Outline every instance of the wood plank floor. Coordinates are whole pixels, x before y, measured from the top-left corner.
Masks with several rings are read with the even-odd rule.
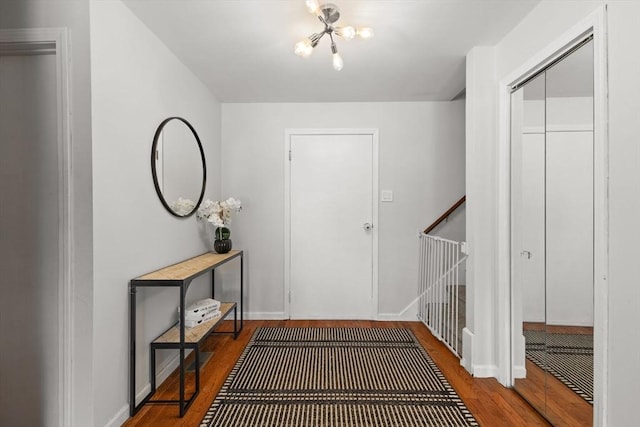
[[[256,328],[261,327],[402,327],[411,329],[475,417],[481,426],[499,427],[530,426],[548,426],[549,424],[536,412],[514,391],[503,387],[494,379],[474,379],[460,365],[458,359],[419,322],[332,321],[245,321],[244,329],[236,340],[227,335],[215,335],[207,339],[201,350],[215,353],[201,371],[201,391],[184,418],[179,418],[177,405],[145,405],[136,416],[124,423],[125,427],[144,426],[186,426],[193,427],[198,425]],[[178,375],[175,371],[158,389],[155,399],[176,399]],[[187,383],[192,382],[192,377],[187,374]]]
[[[593,415],[593,406],[583,399],[552,375],[546,373],[539,367],[530,361],[526,359],[527,378],[515,380],[515,387],[523,397],[540,410],[546,412],[547,417],[556,425],[571,427],[587,427],[592,425]]]
[[[515,389],[528,401],[542,412],[546,413],[547,418],[555,424],[570,427],[585,427],[593,425],[593,406],[552,375],[547,373],[538,366],[527,359],[526,366],[527,378],[515,379]],[[523,322],[523,330],[545,331],[549,333],[562,334],[574,334],[593,335],[593,327],[561,326],[547,325],[540,323]]]

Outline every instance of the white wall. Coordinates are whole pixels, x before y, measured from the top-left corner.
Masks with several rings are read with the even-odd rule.
[[[418,245],[417,234],[464,194],[464,103],[457,101],[437,103],[224,104],[222,108],[222,183],[223,197],[234,196],[243,200],[243,210],[232,226],[234,247],[245,249],[248,268],[246,309],[252,317],[282,317],[284,308],[284,240],[284,130],[290,128],[379,128],[379,189],[393,191],[393,203],[379,203],[379,318],[394,318],[415,298],[417,290]],[[410,311],[409,319],[415,319],[414,311]]]
[[[466,99],[466,191],[467,195],[466,210],[466,229],[469,257],[467,261],[467,305],[466,326],[463,331],[463,355],[461,362],[465,368],[478,377],[496,376],[496,319],[491,315],[496,305],[496,270],[497,266],[496,247],[497,222],[496,203],[497,182],[496,177],[496,148],[493,143],[496,139],[495,111],[496,105],[493,82],[495,81],[495,49],[491,47],[475,47],[467,54]],[[474,307],[481,307],[487,311],[474,310]]]
[[[74,249],[73,258],[71,262],[74,284],[72,301],[74,313],[72,337],[73,369],[72,422],[76,425],[91,425],[93,408],[92,393],[92,312],[93,306],[92,269],[93,254],[92,241],[92,192],[91,177],[92,165],[89,42],[89,0],[50,0],[46,1],[10,0],[1,0],[0,5],[0,28],[21,28],[64,27],[70,29],[71,73],[70,90],[71,94],[70,107],[72,111],[71,130],[73,137],[71,152],[73,171],[71,190],[74,196],[72,210],[73,222],[72,242]]]
[[[93,372],[95,409],[92,425],[118,425],[128,417],[128,283],[130,279],[158,268],[204,252],[206,244],[200,239],[195,218],[177,219],[164,210],[154,191],[149,161],[154,133],[160,122],[168,116],[183,116],[194,126],[202,140],[207,158],[208,172],[207,197],[218,198],[220,193],[220,105],[203,84],[119,1],[92,1],[91,6],[91,67],[92,73],[94,232],[94,367]],[[177,319],[178,290],[138,290],[138,335],[137,392],[143,391],[148,379],[148,343]],[[193,283],[188,295],[188,301],[203,296],[208,288],[206,276]],[[160,352],[159,369],[177,352]]]
[[[634,54],[640,30],[636,22],[640,12],[640,1],[610,1],[607,5],[609,96],[609,218],[607,299],[594,302],[608,306],[608,318],[604,320],[608,336],[608,359],[602,373],[597,372],[595,377],[607,380],[604,398],[602,402],[603,425],[619,426],[632,425],[637,421],[632,409],[640,392],[640,341],[628,338],[638,336],[635,332],[640,321],[640,289],[636,284],[640,271],[635,244],[640,238],[637,214],[640,209],[640,195],[636,188],[640,178],[638,163],[640,156],[640,146],[635,142],[640,131],[637,113],[640,109],[640,86],[637,78],[640,67],[640,57]],[[494,88],[480,93],[467,90],[467,105],[472,107],[474,116],[483,114],[482,106],[497,102],[497,82],[520,67],[596,9],[603,2],[577,1],[565,2],[543,1],[494,48],[478,49],[495,52],[495,73],[493,81],[489,73],[481,73],[468,63],[478,48],[471,51],[467,59],[467,81],[476,79],[483,88]],[[499,212],[493,196],[490,191],[483,198],[469,199],[467,209],[467,235],[479,234],[480,219],[487,215],[496,217]],[[495,152],[496,138],[485,127],[498,127],[497,110],[489,114],[490,124],[467,120],[467,135],[473,135],[474,149]],[[467,166],[467,183],[483,178],[486,170],[497,170],[498,165],[494,158],[481,169]],[[488,323],[494,321],[497,307],[495,303],[487,305],[475,304],[475,315]],[[490,263],[509,262],[504,253],[498,254],[495,244],[487,244],[485,256]],[[484,343],[473,342],[483,349],[498,347],[501,356],[508,342],[491,340]],[[493,271],[492,283],[498,283],[497,273]],[[496,190],[501,183],[495,182],[490,189]],[[495,364],[505,361],[496,356]],[[474,280],[484,279],[476,273]],[[505,326],[496,324],[495,330]],[[479,350],[474,344],[473,353]],[[492,236],[494,243],[497,235]]]
[[[496,45],[496,76],[499,80],[525,63],[536,54],[551,43],[604,3],[600,1],[589,0],[571,1],[565,1],[543,0],[508,34]],[[629,3],[630,1],[623,0],[615,3]]]

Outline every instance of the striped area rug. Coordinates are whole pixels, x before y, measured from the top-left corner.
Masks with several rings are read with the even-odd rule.
[[[406,329],[364,328],[262,328],[257,330],[201,422],[201,427],[218,426],[404,426],[478,426],[477,422],[411,332]]]
[[[546,333],[542,331],[528,331],[524,331],[526,346],[526,357],[542,369],[547,371],[588,402],[593,404],[593,335],[583,334]]]

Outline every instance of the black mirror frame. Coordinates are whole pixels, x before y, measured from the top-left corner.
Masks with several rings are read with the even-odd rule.
[[[175,116],[176,117],[169,117],[162,121],[155,132],[151,151],[151,166],[154,185],[156,192],[162,204],[169,213],[178,218],[187,218],[193,215],[199,207],[204,197],[206,186],[207,169],[205,155],[199,136],[193,126],[184,118]],[[203,175],[201,192],[199,198],[192,211],[184,215],[180,215],[171,209],[163,195],[158,182],[156,163],[156,152],[159,138],[165,125],[172,120],[178,120],[184,123],[192,132],[196,140],[201,157],[202,163]]]

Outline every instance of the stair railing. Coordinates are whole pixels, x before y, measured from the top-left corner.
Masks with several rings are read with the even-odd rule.
[[[467,258],[464,242],[458,242],[427,234],[444,221],[466,201],[466,196],[464,196],[420,234],[419,284],[418,301],[418,318],[422,321],[435,337],[439,339],[455,354],[460,356],[462,351],[461,340],[461,332],[465,324],[465,304],[461,307],[461,303],[466,297],[466,292],[461,292],[461,286],[464,279],[464,272],[462,268]]]
[[[455,354],[459,356],[461,352],[461,331],[464,326],[464,312],[460,312],[460,299],[465,296],[460,294],[461,282],[460,268],[467,259],[467,255],[462,252],[463,243],[421,233],[420,252],[418,317],[427,327],[435,337],[439,339]]]
[[[463,204],[466,202],[466,195],[465,195],[454,204],[428,227],[423,231],[424,234],[428,234],[444,221]]]

